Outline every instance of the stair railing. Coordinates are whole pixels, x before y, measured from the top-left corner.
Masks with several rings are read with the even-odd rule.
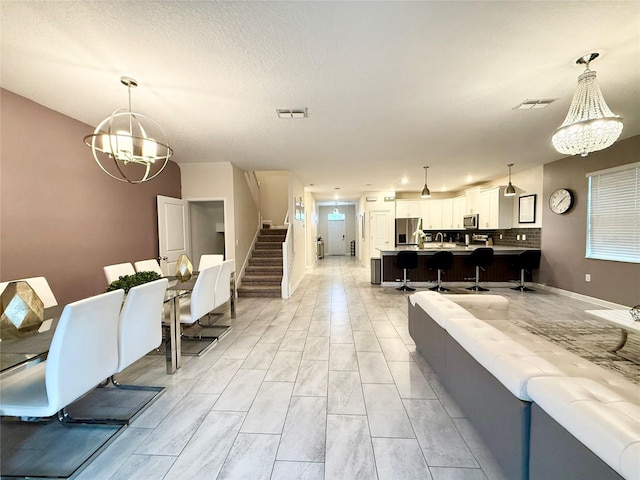
[[[285,225],[287,228],[285,239],[282,244],[283,272],[281,287],[281,295],[284,300],[290,298],[290,283],[289,281],[293,267],[293,263],[294,257],[292,235],[291,236],[292,226],[288,221],[289,215],[288,212],[285,218]]]
[[[255,171],[245,171],[244,174],[246,180],[255,204],[259,208],[260,206],[260,184],[257,178]]]

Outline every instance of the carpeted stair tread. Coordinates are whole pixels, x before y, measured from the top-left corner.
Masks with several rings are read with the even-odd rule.
[[[249,264],[251,266],[278,266],[282,267],[282,257],[254,257],[250,259]]]
[[[282,281],[282,275],[270,275],[266,274],[264,275],[245,275],[243,278],[242,285],[260,285],[267,284],[276,285],[280,285]]]
[[[238,290],[238,297],[264,297],[279,298],[281,295],[281,286],[259,286],[255,285],[247,286],[242,285]]]

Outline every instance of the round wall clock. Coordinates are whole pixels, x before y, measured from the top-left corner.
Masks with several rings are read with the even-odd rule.
[[[567,212],[572,208],[574,201],[574,194],[570,190],[563,188],[554,191],[549,198],[549,206],[552,212],[558,214],[563,214]]]

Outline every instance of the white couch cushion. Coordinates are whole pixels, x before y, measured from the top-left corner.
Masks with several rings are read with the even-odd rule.
[[[483,320],[508,320],[509,299],[499,295],[487,294],[477,295],[479,294],[446,294],[441,296],[452,301],[461,306],[471,313],[477,318]]]
[[[452,317],[475,319],[474,315],[461,306],[453,302],[439,293],[430,291],[422,291],[414,294],[409,297],[413,306],[417,305],[423,309],[437,324],[446,329],[447,320]]]
[[[620,395],[611,389],[590,378],[570,377],[542,377],[529,380],[528,387],[529,396],[551,417],[623,477],[629,479],[640,479],[640,387],[634,400]]]
[[[602,385],[606,386],[618,394],[629,399],[640,398],[639,387],[619,374],[593,363],[588,360],[566,350],[561,346],[536,335],[508,321],[495,321],[490,324],[503,332],[523,346],[551,363],[569,377],[583,377],[591,379]]]
[[[527,391],[527,382],[532,378],[539,376],[549,376],[562,375],[561,371],[550,363],[494,327],[483,321],[477,319],[451,318],[447,320],[447,332],[456,341],[481,365],[508,389],[514,395],[521,400],[532,401]]]

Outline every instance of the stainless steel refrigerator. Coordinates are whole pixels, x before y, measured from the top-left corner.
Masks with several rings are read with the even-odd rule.
[[[395,235],[395,242],[396,246],[407,245],[417,245],[415,233],[418,227],[420,218],[396,218]]]

